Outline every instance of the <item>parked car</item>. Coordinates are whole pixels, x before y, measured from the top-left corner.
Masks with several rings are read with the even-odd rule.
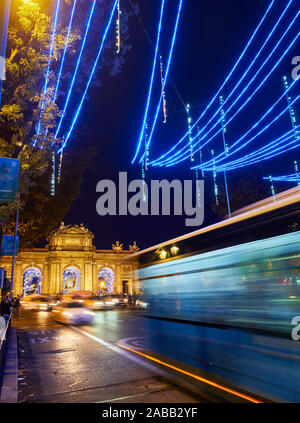
[[[113,303],[115,308],[116,307],[125,308],[128,304],[128,300],[127,296],[119,294],[114,294],[106,296],[107,301],[109,301]]]
[[[35,294],[33,295],[29,295],[21,299],[20,304],[23,308],[25,310],[50,311],[55,303],[53,303],[53,299],[51,296],[42,294]]]
[[[115,304],[112,300],[112,299],[106,296],[98,296],[94,295],[84,300],[84,305],[89,308],[93,310],[104,310],[113,309],[115,305]]]
[[[76,325],[81,325],[92,324],[94,321],[95,315],[96,314],[84,306],[82,302],[74,301],[64,301],[59,304],[53,308],[52,313],[54,319],[60,323]]]

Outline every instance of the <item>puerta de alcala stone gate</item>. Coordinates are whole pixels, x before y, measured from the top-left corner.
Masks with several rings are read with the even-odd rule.
[[[44,248],[22,249],[16,257],[14,284],[14,295],[27,295],[35,293],[46,293],[53,294],[62,292],[81,291],[91,291],[95,293],[133,293],[135,290],[132,283],[133,273],[138,267],[137,258],[130,258],[130,254],[136,253],[138,249],[135,242],[128,250],[123,250],[123,246],[118,242],[112,246],[112,250],[97,250],[93,244],[94,235],[82,225],[66,226],[62,222],[59,228],[53,232],[49,238],[49,244]],[[4,256],[1,260],[1,267],[6,268],[8,279],[11,275],[12,257]]]

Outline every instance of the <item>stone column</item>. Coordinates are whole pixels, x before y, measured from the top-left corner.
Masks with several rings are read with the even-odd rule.
[[[50,271],[48,275],[49,276],[49,280],[48,291],[51,293],[57,293],[59,292],[59,288],[58,269],[58,261],[56,256],[52,255],[49,260],[49,265]]]
[[[43,265],[44,271],[42,277],[43,275],[42,282],[42,292],[46,293],[50,293],[49,278],[49,260],[47,259],[45,259],[43,263]]]
[[[93,261],[92,269],[93,275],[92,274],[93,281],[93,285],[92,283],[93,291],[93,292],[97,294],[98,286],[98,268],[97,263],[94,259]]]
[[[114,288],[116,288],[119,293],[122,293],[123,291],[122,281],[122,277],[121,264],[118,262],[116,262],[115,265],[115,277]]]
[[[23,283],[22,266],[22,260],[19,258],[17,258],[15,264],[15,268],[14,285],[15,283],[14,290],[14,294],[18,295],[22,295],[23,293]]]
[[[61,259],[57,259],[56,262],[57,262],[56,285],[56,291],[57,293],[61,291],[63,288],[63,280],[62,267],[62,263]]]
[[[84,282],[84,286],[83,290],[90,291],[94,290],[93,289],[93,258],[91,257],[89,257],[84,260],[84,279],[83,277]]]

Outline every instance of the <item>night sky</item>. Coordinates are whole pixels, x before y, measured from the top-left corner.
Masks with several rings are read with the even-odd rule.
[[[119,171],[128,171],[130,181],[141,177],[141,169],[136,165],[132,166],[131,161],[135,151],[144,111],[154,52],[134,15],[129,22],[131,49],[126,56],[126,62],[119,76],[104,80],[101,88],[92,90],[81,114],[76,130],[68,148],[97,147],[98,155],[94,161],[94,166],[85,172],[80,199],[74,202],[65,219],[65,224],[78,224],[82,222],[94,233],[96,246],[100,249],[111,248],[111,244],[118,240],[123,243],[125,249],[136,240],[141,249],[197,229],[185,227],[185,217],[99,217],[96,212],[96,202],[99,196],[96,192],[96,185],[101,178],[117,180]],[[192,105],[191,113],[194,119],[199,116],[205,106],[216,92],[242,51],[269,4],[269,0],[242,1],[238,0],[185,0],[170,75],[184,102]],[[283,92],[282,77],[284,73],[290,76],[292,70],[291,59],[300,52],[297,43],[289,52],[277,71],[271,77],[264,88],[251,104],[228,129],[227,139],[229,144],[246,131]],[[167,125],[163,125],[161,114],[151,149],[151,157],[155,158],[180,138],[187,129],[186,114],[182,103],[169,82],[166,91],[169,117]],[[280,156],[261,165],[232,172],[228,176],[230,182],[236,181],[250,171],[263,176],[294,173],[293,162],[295,153]],[[228,89],[233,87],[276,21],[288,1],[276,1],[274,9],[249,52],[248,56],[234,76]],[[140,16],[154,44],[160,7],[160,0],[139,0]],[[192,179],[194,174],[189,168],[189,161],[167,169],[163,168],[150,169],[147,179]],[[164,27],[162,53],[166,57],[178,3],[174,0],[167,0],[166,19]],[[212,177],[208,175],[205,193],[205,226],[219,219],[211,210],[213,199]],[[274,139],[290,128],[290,122],[288,116],[258,140],[257,145]],[[281,33],[295,14],[296,8],[295,3],[280,25]],[[283,51],[299,29],[299,22],[279,51]],[[220,151],[222,141],[221,137],[214,144],[215,151]],[[291,188],[291,184],[276,185],[276,190]],[[130,9],[129,0],[122,0],[122,7]],[[159,85],[155,85],[155,99],[160,94]],[[266,196],[270,194],[270,187],[266,181]],[[274,39],[279,40],[278,34]]]

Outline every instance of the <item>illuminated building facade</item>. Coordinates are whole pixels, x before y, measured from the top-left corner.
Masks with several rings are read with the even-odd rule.
[[[135,243],[126,252],[119,242],[112,246],[112,250],[97,250],[93,244],[94,235],[82,225],[66,226],[62,222],[59,228],[53,232],[49,238],[49,244],[44,248],[22,249],[16,257],[14,284],[14,295],[27,295],[38,292],[51,293],[78,291],[91,291],[95,293],[133,293],[132,279],[134,270],[138,268],[138,262],[136,258],[130,258],[130,254],[137,252],[138,248]],[[1,267],[5,268],[10,279],[12,257],[4,256],[1,260]]]

